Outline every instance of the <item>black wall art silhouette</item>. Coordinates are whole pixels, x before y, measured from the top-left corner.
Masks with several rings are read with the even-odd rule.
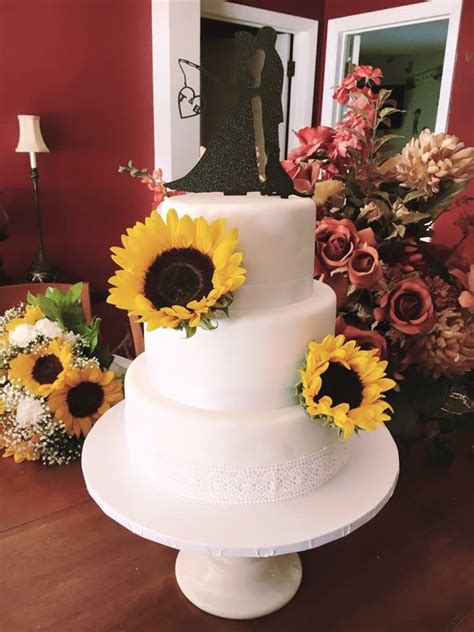
[[[295,192],[292,181],[280,164],[278,127],[283,120],[283,111],[281,102],[284,71],[281,60],[275,48],[277,34],[271,27],[262,27],[255,36],[248,32],[237,32],[234,39],[236,58],[236,87],[234,104],[224,114],[200,160],[186,176],[165,184],[170,189],[191,192],[205,192],[220,191],[227,195],[243,195],[251,191],[259,191],[263,194],[287,197]]]
[[[200,115],[205,108],[205,100],[200,94],[199,82],[201,76],[208,77],[215,85],[217,82],[215,77],[202,67],[188,60],[179,58],[178,62],[183,78],[183,85],[179,91],[178,96],[178,107],[180,118],[184,119]],[[194,70],[196,70],[194,81],[188,75]]]

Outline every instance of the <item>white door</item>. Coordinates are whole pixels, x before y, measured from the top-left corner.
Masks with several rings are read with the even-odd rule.
[[[332,97],[333,89],[343,78],[347,69],[347,61],[377,66],[382,58],[386,62],[384,83],[399,93],[399,106],[408,112],[400,117],[398,133],[409,133],[418,127],[429,127],[434,131],[446,131],[462,3],[462,0],[432,0],[411,5],[349,16],[328,21],[326,56],[321,123],[332,127],[341,117],[341,107]],[[422,101],[425,110],[419,106]],[[424,85],[425,95],[421,89]]]
[[[196,163],[199,157],[203,123],[199,111],[204,102],[200,97],[201,82],[210,80],[199,69],[201,65],[201,18],[257,29],[265,25],[273,27],[278,32],[277,48],[285,67],[292,71],[293,66],[290,62],[294,60],[294,77],[285,76],[282,99],[285,121],[280,126],[280,145],[282,159],[296,143],[291,130],[311,125],[312,121],[318,21],[315,21],[218,0],[152,0],[153,74],[155,167],[161,167],[167,180],[175,179],[187,173]]]

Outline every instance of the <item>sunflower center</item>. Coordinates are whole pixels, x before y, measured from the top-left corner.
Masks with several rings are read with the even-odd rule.
[[[362,385],[356,373],[349,369],[338,363],[330,363],[328,369],[321,375],[322,381],[322,386],[315,399],[315,401],[320,399],[324,396],[330,396],[334,406],[344,403],[349,404],[350,409],[357,408],[362,403]]]
[[[67,401],[69,410],[72,416],[80,418],[87,417],[97,412],[101,405],[104,399],[104,393],[103,389],[99,384],[92,382],[84,381],[69,390],[67,396]]]
[[[32,375],[35,381],[40,384],[50,384],[54,383],[59,375],[63,370],[64,367],[57,356],[53,354],[48,354],[37,359],[32,371]]]
[[[184,306],[192,300],[199,300],[211,292],[213,287],[212,279],[215,268],[211,258],[207,255],[194,248],[172,248],[159,255],[151,265],[146,274],[144,286],[144,293],[157,309],[179,305]]]

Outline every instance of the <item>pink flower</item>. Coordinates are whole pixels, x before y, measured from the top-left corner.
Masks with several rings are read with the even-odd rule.
[[[408,278],[398,283],[395,288],[381,297],[378,307],[374,311],[375,320],[390,322],[397,330],[410,335],[428,333],[433,327],[435,323],[434,305],[429,289],[425,282],[416,278]]]
[[[353,71],[353,76],[358,79],[366,79],[367,82],[369,80],[380,86],[383,74],[380,68],[374,68],[368,65],[360,65]]]
[[[363,129],[359,130],[364,132],[367,127],[374,128],[376,121],[376,102],[377,98],[370,88],[366,87],[356,92],[354,100],[350,104],[351,111],[347,114],[347,118],[352,119],[353,124],[360,126]],[[354,109],[356,108],[364,112],[368,116],[368,121]],[[365,95],[363,96],[356,96],[358,95]]]
[[[338,316],[336,320],[336,335],[343,334],[347,340],[354,340],[363,350],[378,349],[380,359],[386,359],[387,355],[387,344],[385,339],[377,330],[363,330],[347,324],[342,316]]]
[[[347,158],[349,150],[362,150],[362,143],[350,129],[346,128],[343,122],[339,122],[336,127],[336,132],[333,139],[328,148],[328,155],[330,159],[335,160],[340,157]]]
[[[325,148],[331,140],[335,131],[331,128],[323,126],[318,126],[316,127],[305,127],[295,133],[300,143],[300,145],[289,153],[288,160],[298,162],[310,158],[319,150],[325,149]]]
[[[349,260],[349,278],[352,283],[359,287],[369,289],[373,287],[382,277],[382,268],[377,250],[373,247],[369,246],[363,246],[356,249]]]
[[[150,174],[142,178],[142,183],[146,184],[149,190],[153,192],[152,209],[156,209],[166,197],[170,197],[184,194],[184,192],[178,191],[173,191],[166,189],[163,179],[163,174],[161,169],[157,169]]]
[[[348,74],[339,85],[335,87],[333,98],[340,104],[345,105],[349,99],[351,91],[357,86],[357,80],[353,74]]]
[[[290,160],[283,160],[281,163],[285,170],[292,179],[295,190],[309,195],[313,193],[315,183],[318,179],[321,167],[321,161],[310,161],[306,163],[301,162],[297,163]]]
[[[333,98],[341,104],[344,105],[349,101],[350,96],[358,90],[361,91],[357,87],[357,82],[363,78],[367,84],[371,80],[374,84],[380,85],[383,74],[379,68],[374,69],[372,66],[364,65],[356,67],[353,73],[347,75],[339,85],[335,87]]]

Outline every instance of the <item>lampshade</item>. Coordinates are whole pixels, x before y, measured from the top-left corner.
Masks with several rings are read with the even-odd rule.
[[[40,117],[36,115],[18,115],[20,133],[16,152],[37,153],[50,152],[44,141],[41,133],[40,124]]]

